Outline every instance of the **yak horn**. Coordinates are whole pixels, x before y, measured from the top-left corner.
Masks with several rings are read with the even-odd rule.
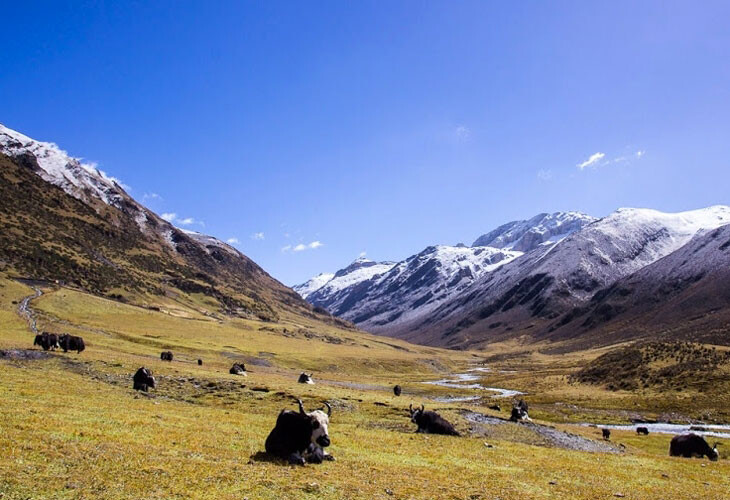
[[[299,399],[297,399],[298,407],[299,405],[299,410],[301,414],[305,414],[306,413],[303,406],[302,401]]]
[[[325,401],[324,404],[327,408],[327,416],[330,417],[332,412],[332,409],[329,403]]]
[[[413,413],[412,402],[409,406],[409,411],[412,415]]]
[[[421,412],[424,412],[425,411],[425,407],[422,403],[421,410]]]

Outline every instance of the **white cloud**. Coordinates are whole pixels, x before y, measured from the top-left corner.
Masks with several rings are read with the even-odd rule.
[[[151,193],[144,193],[143,196],[143,201],[152,200],[162,200],[162,197],[158,194],[153,192]]]
[[[458,125],[454,130],[454,135],[458,141],[468,141],[471,137],[471,130],[464,125]]]
[[[239,244],[240,242],[238,239],[238,238],[233,237],[226,240],[227,243],[230,244],[234,245],[235,244]]]
[[[367,254],[367,252],[366,251],[362,251],[361,253],[360,251],[359,257],[362,258],[366,256]]]
[[[264,240],[265,238],[265,236],[263,232],[258,232],[251,235],[251,239],[256,240]]]
[[[322,247],[324,244],[319,241],[313,241],[308,244],[300,243],[294,246],[290,245],[285,245],[287,246],[282,247],[281,251],[284,252],[292,251],[295,252],[299,252],[316,249]]]
[[[644,156],[645,155],[645,151],[644,150],[640,150],[635,153],[635,154],[637,158],[640,158]]]
[[[587,159],[587,160],[577,165],[579,169],[583,170],[584,169],[589,166],[595,164],[601,160],[605,157],[605,153],[598,152],[593,154]]]
[[[552,170],[546,169],[542,169],[537,172],[537,176],[539,180],[544,181],[548,181],[552,179],[553,178],[553,174]]]
[[[177,213],[171,212],[167,213],[163,213],[160,217],[170,223],[185,226],[196,224],[202,227],[205,227],[205,223],[192,217],[186,217],[184,218],[178,217]]]

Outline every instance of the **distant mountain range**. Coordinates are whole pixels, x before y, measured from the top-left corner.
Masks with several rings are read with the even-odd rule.
[[[730,207],[714,206],[709,208],[673,214],[647,209],[620,209],[601,220],[578,212],[540,214],[528,220],[507,223],[476,239],[472,246],[432,246],[404,261],[377,263],[361,259],[332,275],[324,274],[294,288],[310,302],[371,332],[402,338],[413,342],[456,348],[482,346],[490,342],[512,339],[531,341],[551,340],[568,349],[601,345],[629,339],[663,337],[730,343],[730,226]]]
[[[59,281],[95,294],[142,305],[155,302],[157,297],[174,302],[182,302],[212,315],[221,314],[275,322],[284,311],[332,322],[329,314],[319,314],[294,292],[274,279],[250,259],[231,246],[215,238],[200,233],[179,229],[161,218],[131,197],[118,181],[94,167],[70,156],[53,143],[37,141],[0,124],[0,217],[3,229],[0,233],[0,271],[12,276]]]

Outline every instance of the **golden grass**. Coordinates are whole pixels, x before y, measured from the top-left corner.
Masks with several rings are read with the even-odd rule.
[[[423,397],[459,392],[418,383],[466,366],[483,355],[425,348],[284,316],[280,325],[241,320],[220,322],[189,310],[192,320],[122,304],[60,288],[33,302],[42,328],[79,333],[89,345],[81,355],[56,353],[44,360],[0,361],[0,498],[208,499],[475,498],[491,499],[612,498],[617,492],[635,499],[672,498],[725,498],[730,488],[730,463],[667,457],[668,436],[641,437],[615,430],[614,439],[628,446],[623,455],[578,452],[519,443],[509,433],[520,431],[517,426],[502,426],[499,437],[487,439],[495,448],[486,448],[483,438],[469,435],[469,423],[460,417],[458,404],[434,404]],[[330,428],[336,462],[315,466],[293,467],[261,459],[263,443],[281,408],[294,408],[293,397],[301,397],[310,409],[330,400],[335,407]],[[0,348],[31,348],[33,338],[12,303],[31,293],[26,286],[0,279]],[[440,409],[467,437],[458,438],[416,434],[404,410],[410,401]],[[538,363],[536,372],[511,374],[515,383],[528,385],[537,400],[536,387],[552,388],[557,396],[562,383],[560,369]],[[131,373],[143,364],[159,375],[159,388],[148,397],[131,390]],[[567,388],[577,398],[611,407],[617,398],[594,389]],[[236,377],[226,373],[233,361],[239,358],[272,365],[264,366],[248,363],[249,377]],[[298,370],[315,370],[316,386],[296,384]],[[359,390],[325,381],[353,382],[385,387],[381,390]],[[565,430],[595,438],[597,429],[564,426]],[[396,399],[390,391],[391,383],[403,383],[407,396]],[[173,364],[159,361],[159,351],[170,348],[176,355]],[[493,374],[494,382],[507,382],[508,375]],[[549,380],[540,382],[541,374],[554,370]],[[200,368],[193,361],[200,357],[205,361]],[[308,339],[300,330],[316,335]],[[334,344],[328,336],[343,339]]]

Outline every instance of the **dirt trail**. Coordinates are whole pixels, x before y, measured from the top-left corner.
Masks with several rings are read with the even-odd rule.
[[[35,335],[39,334],[36,322],[35,314],[30,306],[31,301],[38,298],[43,295],[42,290],[35,286],[31,286],[35,291],[35,293],[22,299],[18,307],[18,314],[27,321],[31,330]]]
[[[477,427],[472,431],[484,432],[488,426],[497,426],[506,425],[519,426],[519,429],[534,435],[536,439],[536,444],[542,443],[547,446],[571,450],[604,453],[622,453],[621,448],[610,443],[597,441],[559,430],[553,427],[529,422],[515,423],[505,419],[485,415],[476,412],[466,411],[461,413],[465,419]]]

